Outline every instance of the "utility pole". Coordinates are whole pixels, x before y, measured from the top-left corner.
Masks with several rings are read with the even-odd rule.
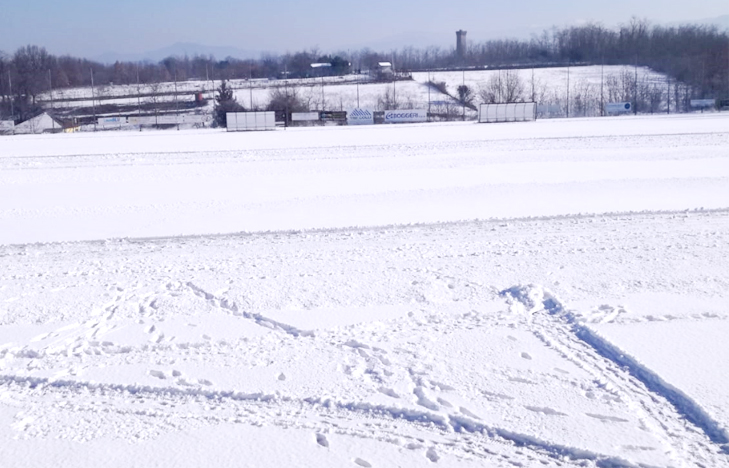
[[[600,109],[600,115],[604,117],[604,56],[602,57],[601,70],[601,90]]]
[[[249,61],[249,111],[253,111],[253,103],[252,84],[252,65]]]
[[[431,87],[432,83],[430,73],[430,71],[428,71],[428,119],[429,122],[431,111]]]
[[[178,106],[177,85],[177,71],[175,68],[174,76],[174,80],[175,80],[174,84],[175,96],[174,94],[175,108],[175,112],[177,127],[178,132],[180,128],[179,125],[179,110]]]
[[[394,53],[392,53],[391,56],[391,62],[393,81],[393,108],[397,110],[396,91],[396,81],[395,68],[394,57]]]
[[[536,102],[535,91],[535,84],[534,73],[534,69],[532,66],[531,72],[531,76],[532,98],[532,102]]]
[[[92,103],[93,117],[94,121],[93,123],[94,127],[94,131],[96,131],[97,120],[95,106],[95,98],[94,83],[94,79],[93,70],[94,69],[90,68],[91,83],[92,99]]]
[[[215,124],[215,94],[214,73],[214,64],[211,63],[210,76],[211,81],[212,85],[212,95],[213,105],[211,109],[211,115],[212,121],[211,125]],[[206,66],[206,72],[207,70],[207,64]]]
[[[52,80],[51,70],[49,69],[48,68],[49,89],[49,93],[51,104],[51,109],[52,131],[56,130],[55,129],[55,121],[53,117],[54,111],[53,93]]]
[[[503,99],[501,97],[501,68],[499,68],[499,103],[503,103]]]
[[[670,114],[670,77],[667,76],[667,114]]]
[[[463,95],[461,96],[462,100],[462,121],[465,121],[465,70],[466,69],[462,70],[462,77]]]
[[[9,88],[10,100],[11,118],[14,122],[15,119],[14,110],[14,101],[12,89],[12,83],[10,71],[8,69],[8,78]]]
[[[638,101],[638,56],[636,53],[635,63],[634,96],[634,115],[637,115],[638,105],[637,107]]]
[[[285,130],[288,126],[289,120],[289,112],[288,107],[289,103],[288,90],[287,81],[288,83],[288,78],[287,63],[285,63],[284,66],[284,73],[285,81],[284,79],[285,95]]]
[[[139,68],[139,64],[137,63],[137,85],[138,103],[138,107],[139,129],[140,133],[142,131],[141,110],[141,98],[140,81]]]
[[[567,118],[569,118],[570,114],[570,65],[568,61],[567,72],[567,106],[566,108]]]

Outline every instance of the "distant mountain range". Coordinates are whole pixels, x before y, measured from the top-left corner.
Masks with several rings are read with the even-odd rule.
[[[262,51],[256,50],[247,50],[234,47],[224,46],[212,46],[200,44],[179,42],[167,47],[151,51],[140,53],[125,53],[109,52],[92,58],[93,60],[104,63],[113,63],[117,61],[128,61],[132,62],[143,61],[159,62],[165,58],[172,56],[190,56],[201,55],[206,56],[213,55],[216,59],[221,60],[228,57],[232,57],[240,59],[258,58]]]
[[[143,61],[158,62],[165,58],[172,56],[191,56],[200,55],[207,56],[211,55],[220,60],[230,57],[241,59],[254,59],[259,57],[265,50],[243,49],[227,46],[214,46],[185,42],[180,42],[164,48],[141,53],[126,53],[108,52],[91,59],[104,63],[113,63],[117,61]],[[346,44],[333,48],[332,52],[369,48],[374,51],[387,52],[409,46],[417,48],[422,48],[433,46],[444,48],[455,47],[455,31],[431,32],[421,32],[414,31],[399,34],[364,43],[358,43]],[[533,27],[517,30],[489,31],[487,36],[471,33],[468,37],[470,43],[491,39],[504,38],[528,39],[531,35],[540,33],[546,28]],[[729,31],[729,14],[705,19],[671,22],[665,26],[677,26],[683,24],[704,24],[716,26],[722,31]]]

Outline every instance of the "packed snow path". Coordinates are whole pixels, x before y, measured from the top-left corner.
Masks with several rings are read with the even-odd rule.
[[[53,466],[57,464],[195,466],[202,464],[266,466],[497,466],[725,466],[726,447],[664,395],[580,336],[578,328],[600,323],[627,324],[648,320],[631,306],[647,297],[661,298],[663,314],[677,322],[727,324],[729,315],[725,307],[701,316],[672,306],[672,297],[699,304],[725,304],[729,285],[725,259],[729,257],[729,211],[709,211],[578,216],[396,227],[0,246],[0,434],[4,456],[14,466]],[[686,397],[723,429],[729,422],[687,390]]]

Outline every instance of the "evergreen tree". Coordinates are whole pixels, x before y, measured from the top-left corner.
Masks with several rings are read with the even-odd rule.
[[[214,119],[217,126],[223,127],[227,127],[227,123],[226,114],[229,112],[238,112],[246,110],[235,99],[233,90],[227,83],[227,81],[223,81],[217,90],[217,94],[215,98],[216,102],[214,110]]]

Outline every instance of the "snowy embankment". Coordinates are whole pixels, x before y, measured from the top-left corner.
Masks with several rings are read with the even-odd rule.
[[[441,125],[303,130],[254,134],[186,132],[20,137],[5,138],[0,153],[0,438],[2,466],[273,466],[371,467],[462,466],[525,467],[724,466],[726,446],[711,428],[727,428],[726,372],[706,355],[723,356],[720,333],[727,325],[729,230],[726,118],[712,117],[598,119],[515,125]],[[670,324],[694,331],[681,337]],[[691,349],[703,338],[703,352]]]

